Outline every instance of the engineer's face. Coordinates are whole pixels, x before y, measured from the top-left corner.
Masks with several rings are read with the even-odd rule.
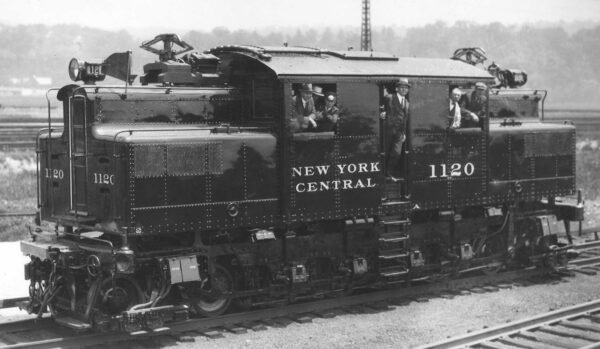
[[[461,94],[460,92],[452,92],[451,97],[451,98],[454,102],[458,102],[460,100]]]
[[[409,91],[409,87],[404,85],[402,85],[398,87],[398,93],[403,97],[407,95]]]
[[[301,96],[303,100],[308,101],[312,96],[312,92],[310,91],[302,91],[301,94]]]

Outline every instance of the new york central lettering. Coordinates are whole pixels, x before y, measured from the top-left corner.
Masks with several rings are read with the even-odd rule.
[[[380,166],[379,162],[372,162],[368,163],[350,163],[331,165],[319,165],[292,167],[292,178],[305,177],[307,181],[298,181],[294,187],[297,193],[305,193],[335,190],[342,190],[368,188],[374,188],[376,184],[372,177],[358,178],[359,179],[338,178],[330,180],[312,181],[308,181],[311,176],[324,176],[330,174],[341,176],[359,173],[369,174],[370,173],[380,172]]]
[[[339,164],[335,165],[335,169],[337,170],[339,174],[352,174],[356,173],[379,172],[380,170],[379,166],[379,162],[372,162],[370,163],[361,163]],[[292,167],[292,177],[296,177],[305,176],[305,177],[317,175],[327,175],[332,165],[316,165],[314,166],[310,166]]]

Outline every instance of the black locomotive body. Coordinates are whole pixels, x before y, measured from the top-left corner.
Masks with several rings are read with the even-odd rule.
[[[168,320],[187,317],[189,311],[209,316],[223,313],[234,302],[241,306],[275,303],[409,281],[419,277],[534,265],[551,268],[566,263],[567,246],[557,239],[569,221],[582,220],[582,204],[564,204],[555,198],[575,193],[575,129],[572,125],[543,123],[539,118],[544,91],[491,89],[480,126],[462,129],[448,128],[448,93],[456,86],[469,91],[476,83],[495,84],[495,78],[486,71],[455,60],[404,58],[370,52],[342,52],[286,47],[226,46],[176,59],[166,44],[160,61],[146,66],[141,86],[66,85],[57,92],[63,104],[64,126],[51,125],[38,138],[40,219],[56,224],[56,232],[35,231],[31,240],[22,242],[22,251],[32,257],[25,274],[31,280],[29,312],[50,312],[69,327],[133,330],[158,327]],[[400,180],[389,181],[385,175],[384,133],[388,121],[380,117],[380,106],[386,87],[402,77],[410,79],[410,112]],[[293,115],[293,95],[301,84],[317,84],[336,94],[340,115],[335,131],[300,132],[289,126]],[[90,82],[106,65],[88,70]]]

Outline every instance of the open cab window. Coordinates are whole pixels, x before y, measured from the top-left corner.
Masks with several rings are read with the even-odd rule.
[[[290,129],[295,133],[315,133],[332,135],[337,133],[340,110],[337,98],[337,85],[333,83],[307,82],[305,83],[295,83],[291,85],[291,106]]]
[[[450,85],[448,89],[448,127],[453,130],[472,129],[483,129],[484,121],[488,117],[489,99],[489,90],[485,84],[479,82],[475,84]]]

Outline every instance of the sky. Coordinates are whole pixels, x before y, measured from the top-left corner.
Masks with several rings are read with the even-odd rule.
[[[361,0],[171,0],[167,1],[145,0],[0,0],[0,24],[78,24],[101,29],[116,30],[124,29],[133,32],[142,28],[171,28],[175,30],[192,30],[209,31],[216,27],[225,27],[230,30],[243,29],[256,30],[281,27],[298,27],[315,28],[320,27],[361,26]],[[371,21],[373,27],[386,26],[411,27],[442,21],[452,24],[457,21],[470,21],[478,23],[500,22],[504,24],[519,24],[546,21],[600,21],[600,0],[383,0],[371,0]]]

